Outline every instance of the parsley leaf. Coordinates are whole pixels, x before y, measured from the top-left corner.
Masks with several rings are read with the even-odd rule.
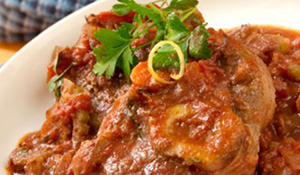
[[[172,68],[178,69],[179,67],[179,60],[177,54],[176,56],[176,52],[172,46],[168,44],[166,44],[159,48],[157,52],[153,58],[153,64],[154,69],[168,69],[172,66],[174,67]]]
[[[55,74],[49,81],[47,84],[47,89],[48,87],[49,92],[55,92],[55,95],[56,97],[60,97],[60,88],[62,84],[62,78],[66,73],[72,66],[72,61],[70,64],[62,73],[58,74],[57,69],[58,65],[60,61],[60,54],[63,49],[62,47],[56,46],[53,53],[54,57],[53,66],[53,70]]]
[[[165,10],[177,9],[184,10],[191,8],[193,8],[197,6],[198,2],[197,0],[172,0],[169,6],[169,8],[168,6]]]
[[[127,8],[133,10],[137,12],[137,14],[141,15],[146,16],[152,21],[155,23],[159,23],[157,22],[161,21],[161,17],[160,14],[156,13],[151,9],[146,7],[146,6],[139,4],[138,4],[133,0],[117,0],[120,2],[126,5]]]
[[[102,47],[94,48],[94,52],[97,56],[97,62],[94,67],[93,72],[99,76],[106,72],[106,78],[110,79],[114,74],[115,68],[118,60],[118,58],[119,60],[123,53],[127,48],[128,46],[129,45],[125,43],[124,45],[118,47],[110,48],[106,48]],[[103,55],[103,57],[100,56]],[[104,50],[105,48],[105,52]]]
[[[122,69],[125,75],[127,82],[130,82],[129,78],[131,71],[131,69],[134,67],[131,65],[135,65],[134,61],[135,62],[137,62],[133,60],[137,58],[138,57],[134,57],[134,53],[133,55],[132,51],[130,47],[127,47],[124,52],[121,58],[122,59],[119,59],[118,67]]]
[[[172,13],[168,15],[166,25],[166,29],[165,40],[171,40],[178,44],[183,52],[185,56],[185,59],[187,59],[187,55],[188,41],[191,33],[186,27],[180,20],[176,15],[175,13]]]
[[[59,76],[60,75],[56,75],[52,77],[49,81],[47,85],[49,91],[52,92],[58,87],[56,83],[57,80],[58,82]]]
[[[201,59],[208,59],[211,57],[211,53],[212,51],[208,46],[208,39],[210,35],[210,34],[205,28],[205,26],[208,24],[206,23],[197,27],[193,30],[189,44],[189,54],[193,57],[195,57]]]
[[[116,32],[123,38],[127,39],[131,39],[131,38],[130,34],[133,29],[137,27],[129,23],[124,22],[120,23],[123,25],[121,26],[120,26]]]
[[[125,38],[120,35],[120,33],[123,33],[124,35],[124,31],[120,32],[121,31],[115,31],[107,29],[100,28],[94,35],[97,39],[99,41],[103,43],[103,47],[106,49],[109,49],[110,47],[115,48],[119,46],[125,45],[124,44],[124,43],[128,43],[130,40]]]
[[[124,4],[115,4],[112,9],[111,11],[116,13],[122,16],[128,14],[131,10],[129,7]]]
[[[63,81],[61,77],[62,76],[56,75],[52,77],[49,81],[47,85],[48,89],[50,92],[54,92],[56,97],[60,97],[60,88],[62,84],[62,80]]]
[[[114,75],[115,69],[117,65],[124,71],[126,77],[129,77],[131,69],[133,63],[131,45],[130,34],[129,36],[130,31],[130,27],[124,25],[117,30],[118,31],[114,31],[107,29],[101,29],[93,35],[100,41],[103,45],[93,49],[93,51],[97,57],[97,62],[94,67],[93,72],[99,76],[105,72],[106,77],[109,79]],[[123,64],[116,64],[120,62]]]
[[[57,97],[60,97],[60,88],[62,84],[63,78],[64,75],[70,70],[73,65],[72,62],[62,73],[58,75],[59,74],[57,74],[50,79],[47,85],[47,87],[49,91],[49,92],[53,92],[54,90],[56,98]]]
[[[190,33],[190,32],[186,27],[180,20],[176,15],[174,12],[168,15],[166,23],[166,32],[165,39],[175,41],[180,41],[182,39],[187,37]]]
[[[181,49],[184,54],[185,58],[186,61],[187,59],[187,51],[190,32],[186,27],[180,20],[175,13],[170,13],[167,17],[165,31],[165,40],[171,40],[173,41],[180,46]],[[153,59],[154,68],[157,69],[163,69],[161,68],[168,69],[171,65],[175,68],[179,68],[179,61],[178,57],[174,48],[169,45],[164,45],[160,48],[159,48]]]

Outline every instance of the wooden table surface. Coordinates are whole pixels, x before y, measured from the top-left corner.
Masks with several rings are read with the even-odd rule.
[[[20,49],[27,43],[25,42],[9,43],[0,42],[0,65],[2,65],[4,63],[10,58]]]

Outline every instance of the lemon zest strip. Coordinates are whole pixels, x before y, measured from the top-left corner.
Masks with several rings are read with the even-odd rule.
[[[155,52],[162,46],[166,44],[170,44],[176,51],[179,58],[180,68],[179,73],[174,75],[175,74],[171,74],[170,77],[175,80],[178,80],[183,76],[185,67],[184,57],[183,53],[181,49],[177,44],[172,41],[166,40],[165,40],[157,43],[150,52],[149,54],[148,61],[148,68],[150,73],[155,80],[162,83],[167,84],[171,84],[175,82],[173,81],[168,81],[158,76],[158,74],[154,71],[153,66],[153,60]]]

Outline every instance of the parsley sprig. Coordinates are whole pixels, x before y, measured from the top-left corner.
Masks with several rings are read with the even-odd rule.
[[[184,54],[185,60],[187,60],[187,56],[190,55],[199,59],[210,59],[211,51],[208,47],[207,37],[208,39],[210,33],[205,30],[206,24],[202,24],[193,31],[189,31],[183,23],[196,10],[197,0],[172,0],[169,5],[166,0],[159,0],[154,3],[161,3],[161,7],[159,8],[152,3],[143,5],[137,3],[133,0],[119,0],[120,4],[114,5],[112,11],[117,13],[120,15],[125,15],[132,11],[137,12],[133,19],[133,20],[136,25],[124,22],[120,27],[115,30],[105,29],[101,29],[93,35],[103,44],[93,49],[93,51],[97,58],[97,62],[94,67],[93,72],[99,76],[104,74],[109,80],[114,74],[116,67],[119,67],[123,72],[128,81],[132,68],[137,64],[138,60],[134,53],[134,51],[149,45],[152,47],[160,40],[170,40],[179,45]],[[178,68],[179,64],[175,49],[169,45],[165,45],[157,51],[153,60],[154,68],[159,69],[173,67]],[[131,47],[131,43],[137,38],[146,33],[152,27],[156,27],[156,36],[153,41],[134,49]],[[163,6],[167,6],[164,9]]]
[[[48,87],[49,92],[54,92],[56,97],[58,97],[59,98],[61,94],[60,92],[60,88],[62,85],[63,80],[63,76],[72,68],[73,64],[71,62],[70,64],[65,70],[60,73],[59,74],[57,70],[58,66],[60,60],[61,52],[63,49],[62,47],[58,46],[56,46],[53,53],[54,58],[53,63],[53,65],[52,69],[55,75],[51,77],[47,84],[47,89]]]

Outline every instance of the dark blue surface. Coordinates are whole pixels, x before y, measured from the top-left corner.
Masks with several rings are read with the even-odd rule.
[[[65,16],[78,9],[96,0],[30,0],[0,0],[0,41],[12,42],[21,41],[26,41],[31,39],[46,28]]]

